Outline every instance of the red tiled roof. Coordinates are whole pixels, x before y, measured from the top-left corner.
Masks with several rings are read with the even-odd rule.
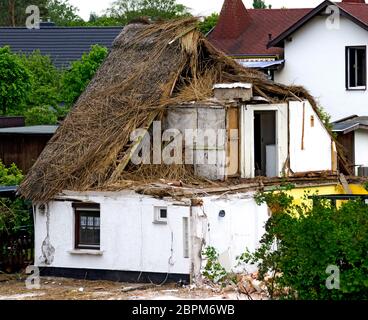
[[[270,40],[270,35],[274,39],[283,33],[314,9],[246,9],[243,4],[242,0],[225,0],[218,24],[208,36],[209,41],[220,50],[227,54],[232,56],[243,55],[252,55],[256,56],[267,55],[280,55],[284,52],[282,48],[274,47],[267,49],[267,45]],[[363,0],[344,0],[335,4],[359,21],[368,26],[368,4]]]
[[[212,32],[208,36],[209,41],[220,50],[229,55],[270,55],[281,54],[283,50],[279,48],[273,48],[267,49],[267,44],[270,40],[270,34],[274,37],[278,35],[287,29],[312,9],[246,9],[241,0],[225,0],[220,16],[219,22]]]
[[[353,3],[351,2],[354,0],[349,0],[351,3],[345,2],[335,4],[347,12],[351,15],[359,20],[365,24],[368,25],[368,4],[364,3]]]

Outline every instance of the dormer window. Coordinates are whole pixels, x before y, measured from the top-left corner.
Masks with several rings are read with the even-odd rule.
[[[366,46],[358,46],[356,47],[346,47],[346,88],[349,90],[366,90],[366,50]]]

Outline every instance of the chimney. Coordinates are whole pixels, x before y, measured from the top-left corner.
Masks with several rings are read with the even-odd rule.
[[[224,39],[237,39],[244,31],[251,21],[251,18],[249,14],[242,1],[243,0],[225,0],[220,14],[219,20],[214,30],[210,33],[209,38]]]

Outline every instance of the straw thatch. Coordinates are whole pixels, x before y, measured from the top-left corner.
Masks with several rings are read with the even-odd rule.
[[[130,145],[129,140],[130,133],[135,129],[148,127],[153,119],[162,117],[164,111],[167,106],[194,100],[200,101],[211,97],[213,84],[221,82],[244,82],[253,83],[255,94],[266,97],[272,101],[284,101],[295,96],[308,99],[315,108],[315,103],[311,96],[302,87],[288,87],[271,82],[261,73],[242,67],[215,49],[196,29],[197,22],[194,18],[153,24],[133,24],[126,26],[115,41],[111,52],[91,82],[46,147],[20,187],[20,192],[24,197],[37,201],[47,201],[63,190],[83,191],[88,190],[104,190],[114,188],[123,188],[130,181],[144,181],[162,178],[180,180],[189,182],[196,179],[190,166],[149,166],[135,167],[129,164]]]

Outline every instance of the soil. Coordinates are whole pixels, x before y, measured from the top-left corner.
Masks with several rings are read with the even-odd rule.
[[[228,288],[224,289],[218,288],[213,288],[209,286],[204,286],[200,288],[193,286],[187,286],[181,287],[176,284],[166,284],[162,286],[149,285],[145,284],[133,284],[104,281],[95,281],[60,278],[40,277],[40,289],[27,289],[25,281],[26,275],[12,275],[0,274],[0,300],[183,300],[187,299],[196,300],[220,300],[224,299],[235,300],[249,300],[247,296],[238,292],[235,288]],[[262,296],[253,295],[252,299],[257,300],[262,299]]]

